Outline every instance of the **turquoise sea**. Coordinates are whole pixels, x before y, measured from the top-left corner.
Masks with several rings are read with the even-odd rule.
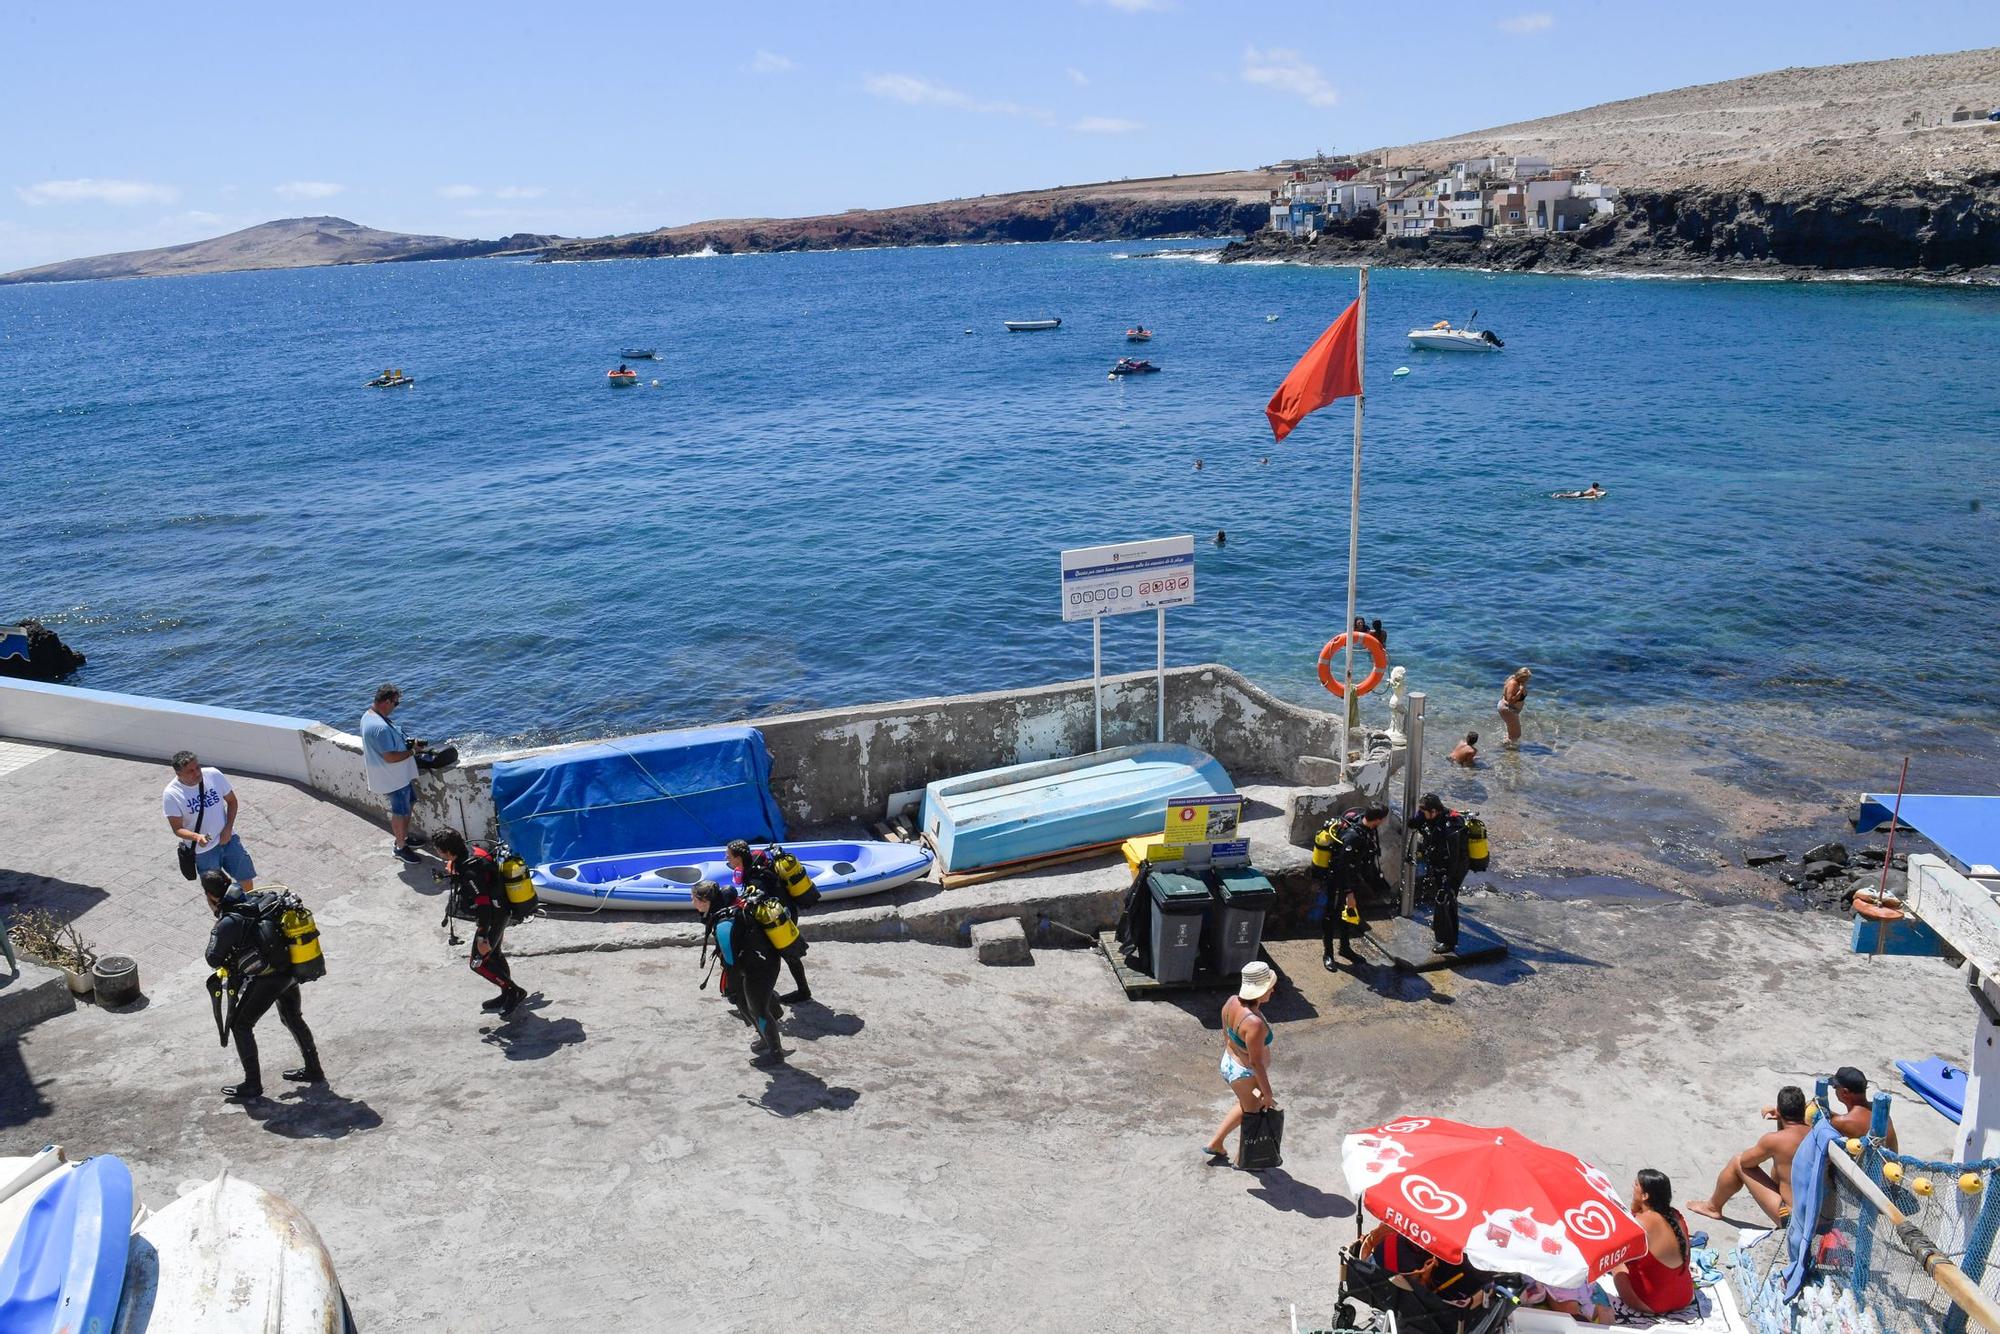
[[[380,678],[399,681],[427,734],[537,741],[1088,675],[1090,631],[1059,620],[1058,553],[1065,546],[1227,529],[1227,547],[1200,547],[1196,605],[1169,618],[1172,661],[1224,660],[1287,697],[1324,705],[1312,659],[1341,622],[1351,410],[1337,405],[1274,446],[1261,410],[1278,378],[1354,294],[1353,272],[1140,257],[1148,246],[1072,244],[543,265],[482,260],[0,289],[0,616],[40,616],[91,658],[77,684],[352,722]],[[1775,704],[1812,718],[2000,727],[2000,680],[1988,637],[2000,608],[2000,292],[1873,284],[1656,281],[1379,270],[1370,309],[1360,602],[1446,721],[1482,723],[1508,669],[1536,668],[1536,717],[1695,719]],[[1410,352],[1405,330],[1474,311],[1507,345],[1489,358]],[[1154,624],[1143,615],[1106,624],[1107,671],[1150,667]],[[1106,379],[1134,320],[1153,326],[1157,377]],[[639,389],[611,390],[603,374],[631,344],[658,347]],[[1002,318],[1061,314],[1060,332],[1008,335]],[[360,387],[392,364],[417,377],[409,391]],[[1611,491],[1596,505],[1547,498],[1596,479]]]

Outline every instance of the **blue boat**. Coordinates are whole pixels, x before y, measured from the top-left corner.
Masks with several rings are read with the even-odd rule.
[[[110,1329],[123,1287],[134,1214],[134,1187],[128,1167],[115,1156],[91,1158],[56,1180],[36,1200],[0,1264],[0,1330],[76,1332]]]
[[[1897,1060],[1895,1064],[1907,1085],[1935,1110],[1955,1123],[1961,1122],[1964,1098],[1969,1082],[1966,1072],[1938,1058],[1927,1058],[1920,1061]]]
[[[692,905],[688,888],[702,878],[729,885],[734,875],[721,848],[704,848],[578,859],[535,866],[530,872],[539,898],[545,902],[591,909],[688,910]],[[800,842],[781,845],[799,859],[824,901],[848,899],[897,887],[920,878],[932,865],[931,853],[916,845],[882,842]]]
[[[1185,745],[1161,743],[1118,747],[1073,757],[1014,765],[927,784],[921,812],[922,827],[947,873],[992,868],[1097,846],[1114,846],[1129,837],[1161,832],[1168,799],[1232,793],[1235,787],[1218,761],[1204,752]]]

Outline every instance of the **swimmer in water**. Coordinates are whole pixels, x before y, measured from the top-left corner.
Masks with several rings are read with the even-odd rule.
[[[1197,471],[1203,470],[1203,462],[1201,458],[1197,457],[1194,461],[1193,468]]]
[[[1213,539],[1213,544],[1218,547],[1222,547],[1226,545],[1227,539],[1225,530],[1218,530]]]
[[[1589,499],[1593,500],[1601,498],[1607,493],[1600,483],[1594,482],[1586,489],[1552,493],[1552,498],[1563,499]]]

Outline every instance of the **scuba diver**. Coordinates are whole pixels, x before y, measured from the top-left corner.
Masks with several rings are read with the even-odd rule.
[[[469,846],[458,831],[445,827],[432,836],[432,846],[445,860],[444,872],[449,879],[454,911],[462,910],[476,923],[468,963],[474,973],[501,988],[498,995],[482,1003],[481,1010],[508,1018],[529,993],[514,982],[502,945],[509,912],[498,865],[489,849]]]
[[[757,1034],[751,1046],[752,1057],[781,1059],[790,1053],[782,1045],[777,1026],[783,1010],[774,993],[780,958],[763,929],[734,889],[703,879],[690,888],[691,902],[705,924],[704,953],[709,936],[714,939],[723,969],[722,993]]]
[[[1359,892],[1368,887],[1383,895],[1392,891],[1380,868],[1379,830],[1389,814],[1387,806],[1378,802],[1361,809],[1352,809],[1327,824],[1316,837],[1315,878],[1321,881],[1327,899],[1323,924],[1323,966],[1329,971],[1335,971],[1335,936],[1337,928],[1339,956],[1351,960],[1357,959],[1350,942],[1353,929],[1366,930],[1360,909]],[[1317,852],[1329,853],[1326,866],[1320,867]]]
[[[1459,893],[1469,868],[1466,821],[1462,812],[1447,810],[1437,793],[1425,793],[1419,801],[1415,818],[1410,825],[1409,855],[1415,864],[1417,892],[1420,900],[1428,899],[1433,905],[1434,954],[1456,953],[1459,933]]]
[[[752,910],[769,933],[788,938],[785,944],[772,943],[791,974],[795,989],[776,998],[787,1004],[807,1003],[813,999],[802,962],[808,948],[789,905],[789,894],[771,858],[763,852],[752,849],[746,839],[731,840],[725,850],[726,858],[734,873],[741,898],[747,903],[760,896],[764,902],[751,904]],[[780,920],[790,922],[790,930],[786,931],[779,924]]]
[[[275,1004],[282,1023],[297,1042],[305,1064],[282,1074],[286,1080],[302,1083],[325,1083],[313,1035],[303,1018],[299,981],[293,974],[290,955],[277,931],[275,912],[280,895],[272,890],[248,895],[223,872],[214,869],[201,875],[201,886],[215,920],[205,953],[206,963],[219,971],[209,979],[211,997],[218,1006],[218,1022],[234,1040],[244,1073],[242,1082],[221,1089],[226,1101],[247,1102],[263,1097],[258,1049],[253,1030],[257,1022]],[[222,1024],[219,1006],[225,987],[229,998],[229,1018]]]

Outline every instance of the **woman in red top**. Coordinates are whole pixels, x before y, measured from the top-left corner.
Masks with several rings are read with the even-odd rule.
[[[1620,1302],[1634,1310],[1645,1314],[1668,1315],[1694,1303],[1695,1290],[1689,1266],[1689,1250],[1685,1220],[1673,1206],[1670,1178],[1655,1169],[1643,1169],[1637,1174],[1630,1211],[1647,1232],[1648,1250],[1613,1275]]]

